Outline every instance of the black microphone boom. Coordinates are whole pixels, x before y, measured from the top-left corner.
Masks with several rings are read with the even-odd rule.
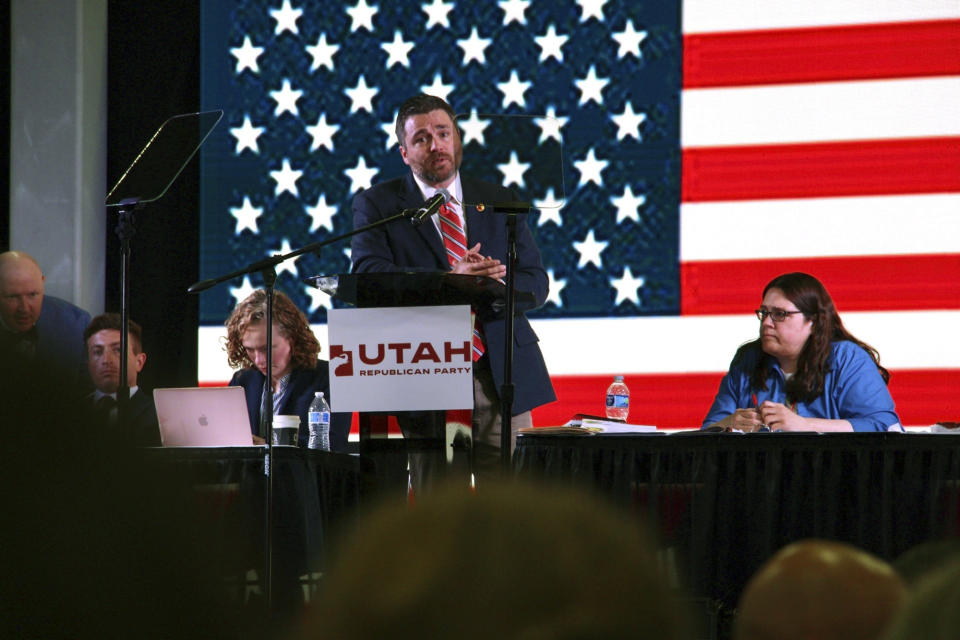
[[[424,220],[431,216],[444,204],[449,201],[450,197],[448,193],[444,190],[438,190],[435,195],[425,201],[421,207],[413,212],[410,217],[411,223],[415,226],[420,226]]]

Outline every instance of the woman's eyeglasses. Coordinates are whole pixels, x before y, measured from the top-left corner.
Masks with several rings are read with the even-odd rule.
[[[782,322],[790,315],[801,313],[801,311],[787,311],[779,309],[768,310],[766,309],[758,309],[754,312],[761,322],[768,316],[771,316],[774,322],[778,323]]]

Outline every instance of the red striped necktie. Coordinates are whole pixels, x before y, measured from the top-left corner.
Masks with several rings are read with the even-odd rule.
[[[463,258],[467,251],[467,241],[465,233],[458,216],[446,202],[440,207],[439,225],[441,234],[449,263],[451,267]],[[484,354],[484,347],[480,328],[476,324],[475,313],[471,313],[474,326],[472,357],[475,362]]]

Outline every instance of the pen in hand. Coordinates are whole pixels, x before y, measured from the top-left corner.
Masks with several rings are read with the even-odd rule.
[[[756,395],[754,392],[751,396],[751,407],[747,408],[754,408],[757,412],[758,416],[760,416],[759,406]],[[759,432],[769,432],[770,428],[765,424],[762,423],[762,416],[761,419],[761,423],[757,430]]]

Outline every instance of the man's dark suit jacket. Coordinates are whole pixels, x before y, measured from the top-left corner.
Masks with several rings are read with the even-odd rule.
[[[305,447],[308,441],[309,433],[308,419],[309,407],[315,396],[315,391],[323,391],[328,403],[330,402],[329,377],[329,363],[324,360],[319,360],[315,369],[296,369],[291,373],[287,398],[279,412],[282,415],[298,415],[300,419],[298,442],[301,447]],[[230,386],[240,386],[244,387],[252,434],[258,434],[260,421],[260,408],[265,376],[255,368],[237,370],[230,382]],[[330,442],[331,451],[346,452],[352,413],[331,413]]]
[[[83,398],[83,413],[89,425],[94,431],[96,436],[110,438],[120,443],[138,446],[161,446],[161,441],[157,416],[153,399],[150,393],[140,388],[131,396],[127,409],[128,413],[125,427],[121,431],[119,427],[107,424],[105,415],[98,415],[93,402],[93,393]]]
[[[440,235],[431,220],[415,228],[407,219],[398,221],[352,237],[352,259],[354,272],[450,271],[450,267]],[[499,186],[465,177],[461,174],[463,194],[464,208],[469,248],[480,242],[482,255],[498,259],[505,265],[507,260],[506,216],[494,213],[489,206],[481,213],[474,204],[517,201],[512,191]],[[513,410],[514,416],[556,399],[535,333],[526,318],[521,314],[516,316],[513,373],[515,392]],[[402,209],[421,207],[423,196],[411,173],[403,177],[381,183],[359,193],[353,200],[354,229],[399,213]],[[538,250],[528,226],[522,219],[518,225],[517,268],[515,272],[516,291],[533,293],[538,307],[545,302],[549,284]],[[502,317],[480,317],[491,368],[498,390],[503,383],[505,322]]]

